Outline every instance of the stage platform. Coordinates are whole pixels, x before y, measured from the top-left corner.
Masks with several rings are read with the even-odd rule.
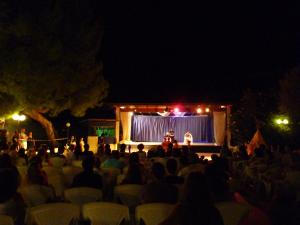
[[[220,153],[220,148],[222,147],[214,143],[192,143],[190,146],[192,149],[199,153],[209,153],[207,154],[216,153]],[[120,144],[124,143],[125,144],[128,146],[130,145],[131,147],[131,151],[133,152],[138,151],[137,146],[137,145],[142,143],[144,145],[144,149],[146,152],[150,149],[156,148],[157,146],[161,145],[161,142],[141,142],[125,141],[121,141]],[[182,142],[178,142],[179,146],[188,146]],[[128,147],[127,148],[126,150],[128,151]]]

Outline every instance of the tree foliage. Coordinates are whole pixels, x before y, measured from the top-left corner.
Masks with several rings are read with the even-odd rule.
[[[74,116],[82,116],[87,109],[99,105],[107,93],[108,84],[103,77],[103,67],[101,61],[101,45],[103,33],[103,20],[101,16],[99,3],[95,0],[57,0],[8,0],[1,1],[0,8],[0,105],[1,114],[8,114],[17,111],[29,112],[33,110],[42,113],[47,113],[54,116],[65,110],[69,109]]]
[[[289,125],[291,129],[290,142],[295,142],[293,143],[300,146],[300,142],[298,136],[300,132],[300,67],[296,67],[291,70],[285,74],[284,78],[280,81],[280,84],[279,109],[282,114],[288,116],[290,120],[290,125]]]
[[[239,145],[250,141],[256,130],[256,129],[260,129],[263,135],[268,142],[273,142],[272,138],[276,132],[273,128],[272,123],[272,119],[276,111],[277,107],[277,97],[275,94],[274,90],[255,91],[250,89],[246,89],[243,94],[243,96],[238,104],[234,106],[231,119],[231,129],[234,143]]]

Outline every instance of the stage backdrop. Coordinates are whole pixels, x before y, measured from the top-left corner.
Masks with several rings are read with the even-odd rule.
[[[165,135],[168,130],[174,130],[175,135],[175,139],[180,142],[184,142],[184,135],[188,130],[193,136],[193,142],[204,143],[214,143],[213,121],[212,117],[207,115],[195,116],[184,116],[180,117],[170,116],[154,116],[136,115],[132,115],[131,137],[132,141],[139,142],[162,142]]]

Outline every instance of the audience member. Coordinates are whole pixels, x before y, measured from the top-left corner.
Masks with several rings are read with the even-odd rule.
[[[94,166],[94,158],[93,156],[89,156],[82,160],[82,162],[83,172],[82,172],[75,176],[73,180],[72,187],[90,187],[95,188],[102,189],[102,177],[93,170]]]
[[[165,171],[164,167],[161,163],[155,162],[152,166],[151,171],[152,177],[152,181],[151,181],[143,187],[141,198],[141,202],[144,203],[164,202],[173,204],[177,202],[178,195],[178,191],[176,187],[172,185],[165,182]]]
[[[167,161],[166,165],[168,174],[165,178],[165,181],[170,184],[183,184],[184,180],[184,178],[179,176],[177,176],[178,165],[177,160],[173,158],[169,158]]]
[[[210,192],[205,177],[202,173],[198,172],[190,173],[185,184],[184,192],[183,196],[183,200],[177,204],[169,216],[162,222],[158,225],[172,225],[176,224],[181,225],[224,225],[223,220],[221,215],[219,211],[215,207],[211,198]]]

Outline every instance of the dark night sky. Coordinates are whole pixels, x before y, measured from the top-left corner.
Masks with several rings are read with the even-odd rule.
[[[286,70],[296,65],[300,58],[300,19],[299,8],[294,5],[281,5],[263,3],[257,4],[250,1],[241,3],[231,3],[227,1],[198,4],[169,1],[124,1],[124,3],[111,2],[105,4],[105,24],[104,53],[105,77],[110,83],[110,94],[106,101],[123,102],[153,102],[170,101],[174,102],[187,101],[212,101],[217,102],[226,101],[233,102],[239,99],[243,88],[248,87],[259,89],[274,86]]]

